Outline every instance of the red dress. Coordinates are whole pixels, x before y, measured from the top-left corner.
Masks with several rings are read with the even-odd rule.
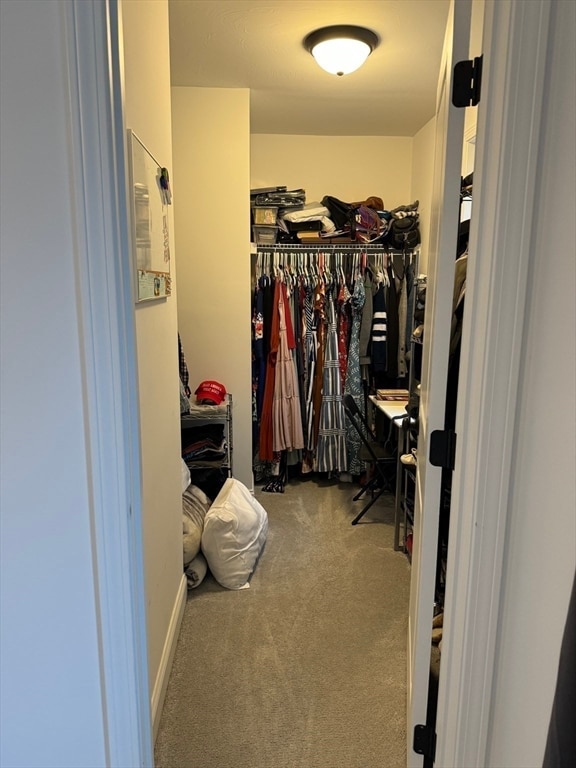
[[[273,407],[275,384],[276,364],[279,346],[279,331],[280,327],[278,307],[280,296],[280,284],[277,280],[275,284],[270,337],[270,344],[266,367],[265,389],[264,390],[260,431],[259,453],[261,461],[273,461]]]

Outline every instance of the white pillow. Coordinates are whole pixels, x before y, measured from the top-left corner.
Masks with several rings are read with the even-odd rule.
[[[240,589],[247,583],[253,571],[266,540],[268,528],[268,519],[266,511],[241,482],[233,478],[228,478],[205,516],[201,546],[211,572],[216,580],[224,587],[230,589]]]

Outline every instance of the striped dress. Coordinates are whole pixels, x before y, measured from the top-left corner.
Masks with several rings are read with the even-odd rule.
[[[345,386],[344,390],[346,394],[352,395],[361,413],[364,409],[363,400],[363,392],[360,368],[360,331],[363,310],[365,303],[365,288],[363,278],[359,276],[355,282],[354,291],[351,299],[352,315],[352,321]],[[346,427],[348,463],[348,471],[353,475],[360,475],[364,469],[364,464],[360,457],[362,442],[355,428],[347,420]]]
[[[313,432],[313,390],[315,375],[317,338],[316,327],[314,318],[313,297],[313,289],[308,283],[305,287],[304,313],[305,331],[305,352],[306,368],[305,372],[306,410],[305,430],[306,436],[306,447],[309,451],[313,451],[315,447]]]
[[[314,321],[316,329],[316,357],[314,377],[312,388],[312,446],[315,451],[317,446],[320,426],[320,419],[324,386],[324,357],[325,353],[327,325],[326,314],[326,293],[324,281],[319,279],[314,290]]]
[[[345,414],[343,403],[338,351],[338,338],[335,308],[332,295],[328,293],[327,302],[328,330],[327,334],[324,359],[322,400],[320,414],[320,424],[317,451],[317,472],[342,472],[347,471],[346,435]]]
[[[384,285],[381,283],[373,299],[373,315],[371,337],[371,358],[373,370],[375,374],[382,374],[386,372],[387,366],[387,314]]]

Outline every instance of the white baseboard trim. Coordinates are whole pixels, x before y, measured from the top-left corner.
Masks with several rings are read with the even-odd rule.
[[[186,603],[187,591],[187,582],[184,573],[178,589],[158,670],[151,698],[151,714],[153,730],[153,738],[155,742],[158,731],[167,687],[181,624]]]

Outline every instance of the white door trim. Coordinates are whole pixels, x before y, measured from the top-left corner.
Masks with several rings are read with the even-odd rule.
[[[61,4],[68,42],[66,61],[70,91],[71,155],[76,206],[77,278],[86,400],[85,414],[88,430],[87,458],[92,497],[92,524],[95,588],[99,617],[101,677],[108,767],[133,768],[153,765],[148,673],[140,490],[140,446],[134,309],[127,200],[120,7],[118,0],[74,0]]]
[[[452,0],[448,14],[441,66],[439,72],[436,104],[434,178],[432,188],[427,290],[421,377],[417,470],[415,488],[410,600],[408,628],[407,744],[407,766],[418,768],[424,764],[423,757],[414,750],[414,733],[416,726],[426,723],[430,672],[430,643],[434,604],[437,551],[442,500],[442,469],[429,463],[430,433],[444,428],[455,261],[455,247],[458,235],[460,183],[464,127],[464,110],[456,108],[451,101],[454,63],[468,56],[472,5],[471,0]]]
[[[452,497],[442,657],[437,723],[438,743],[436,764],[445,768],[486,768],[497,629],[502,593],[502,571],[510,489],[510,470],[516,421],[516,406],[525,311],[532,222],[537,181],[536,174],[551,0],[530,3],[501,0],[485,5],[483,85],[479,108],[467,286],[457,420],[458,445]]]

